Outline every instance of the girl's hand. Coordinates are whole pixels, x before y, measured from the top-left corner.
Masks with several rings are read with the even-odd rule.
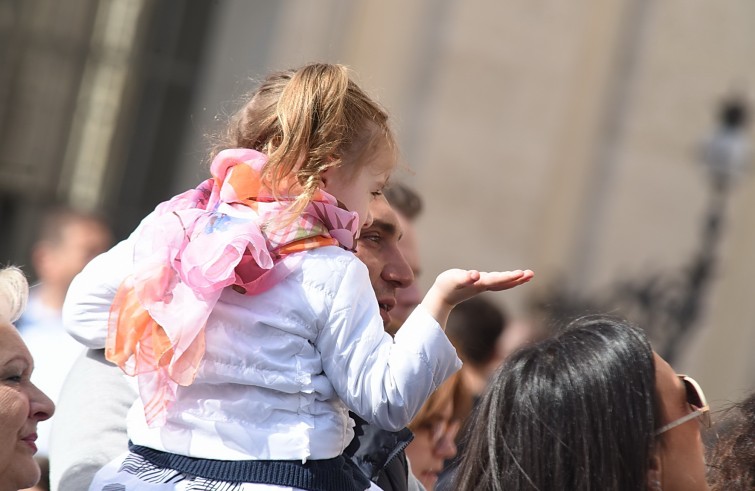
[[[533,278],[534,274],[531,270],[520,270],[501,272],[481,272],[474,270],[451,269],[440,274],[421,303],[439,323],[444,328],[449,313],[457,304],[485,291],[499,291],[509,289],[528,282]]]

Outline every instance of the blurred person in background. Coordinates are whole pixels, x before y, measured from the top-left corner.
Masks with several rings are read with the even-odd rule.
[[[40,480],[41,473],[39,465],[35,458],[38,423],[51,417],[54,411],[54,403],[30,381],[34,365],[33,358],[12,323],[17,320],[26,304],[28,293],[28,285],[22,272],[18,268],[8,267],[0,270],[0,491],[15,491],[25,488],[37,490],[42,488],[33,488]]]
[[[717,423],[718,436],[711,449],[709,455],[708,476],[712,491],[750,491],[755,490],[755,391],[744,400],[728,410],[726,418],[722,421]]]
[[[462,399],[456,413],[463,422],[469,414],[476,401],[484,391],[492,374],[502,363],[505,353],[513,350],[504,345],[504,334],[510,321],[502,308],[481,296],[462,303],[450,314],[446,332],[458,352],[464,364],[460,371]]]
[[[459,466],[455,489],[461,491],[594,489],[598,490],[707,491],[701,427],[710,425],[709,408],[699,385],[689,377],[676,374],[669,364],[653,352],[645,334],[626,322],[606,317],[579,318],[553,336],[515,352],[494,375],[472,419],[466,449]]]
[[[422,211],[423,206],[421,198],[413,189],[398,181],[394,181],[383,191],[392,208],[396,211],[400,228],[403,234],[399,243],[399,248],[404,258],[412,269],[414,280],[410,285],[399,289],[396,296],[396,303],[391,312],[393,319],[388,329],[389,333],[394,334],[421,301],[423,296],[418,280],[421,271],[420,256],[414,223]]]
[[[16,325],[36,363],[33,382],[56,402],[65,377],[76,358],[83,350],[82,346],[67,333],[62,324],[62,308],[66,293],[73,278],[92,259],[109,248],[113,239],[111,231],[104,219],[96,215],[82,212],[63,206],[56,206],[47,210],[40,223],[31,256],[32,267],[39,281],[30,289],[28,306]],[[43,469],[47,470],[51,421],[46,421],[38,426],[39,439],[37,443],[39,450],[38,458]]]
[[[462,396],[460,392],[460,373],[459,371],[442,384],[427,400],[409,426],[415,437],[406,448],[406,453],[412,473],[427,491],[433,491],[446,461],[457,455],[457,448],[455,441],[461,422],[455,415]]]

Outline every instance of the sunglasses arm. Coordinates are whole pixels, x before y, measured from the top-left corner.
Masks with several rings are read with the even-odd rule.
[[[690,413],[685,416],[667,424],[659,428],[655,432],[655,436],[659,436],[660,434],[664,433],[693,419],[700,417],[708,411],[708,406],[703,407],[705,408],[697,409]]]

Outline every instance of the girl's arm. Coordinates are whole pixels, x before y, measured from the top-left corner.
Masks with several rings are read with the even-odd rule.
[[[324,371],[339,396],[350,409],[369,422],[387,430],[397,431],[408,424],[432,392],[462,365],[435,316],[442,316],[445,305],[457,303],[487,289],[509,288],[527,280],[527,273],[498,274],[477,276],[466,272],[444,273],[434,287],[433,295],[444,303],[439,307],[418,306],[393,339],[384,331],[376,299],[365,266],[355,260],[347,268],[315,344],[321,354]]]
[[[63,324],[67,331],[80,342],[90,348],[97,349],[104,348],[108,330],[108,320],[111,304],[122,281],[130,274],[133,255],[133,235],[129,239],[122,241],[108,251],[96,257],[75,277],[69,288],[63,308]]]
[[[485,291],[499,291],[506,290],[525,283],[531,280],[535,274],[530,270],[520,270],[501,272],[481,272],[474,270],[451,269],[440,274],[426,295],[421,304],[440,325],[444,330],[450,311],[461,302]]]

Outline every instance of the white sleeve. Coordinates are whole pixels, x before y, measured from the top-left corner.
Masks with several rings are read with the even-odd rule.
[[[95,349],[104,349],[108,330],[108,320],[111,304],[122,281],[130,274],[133,257],[133,235],[129,238],[119,243],[111,249],[95,258],[75,277],[70,286],[63,306],[62,319],[65,328],[74,338],[88,347]]]
[[[368,422],[388,431],[398,431],[411,421],[429,396],[440,384],[462,366],[454,348],[436,321],[421,306],[416,309],[393,339],[384,330],[375,294],[371,287],[366,267],[359,260],[350,262],[333,299],[331,309],[324,326],[318,336],[316,344],[321,354],[324,371],[339,396],[350,409]]]

